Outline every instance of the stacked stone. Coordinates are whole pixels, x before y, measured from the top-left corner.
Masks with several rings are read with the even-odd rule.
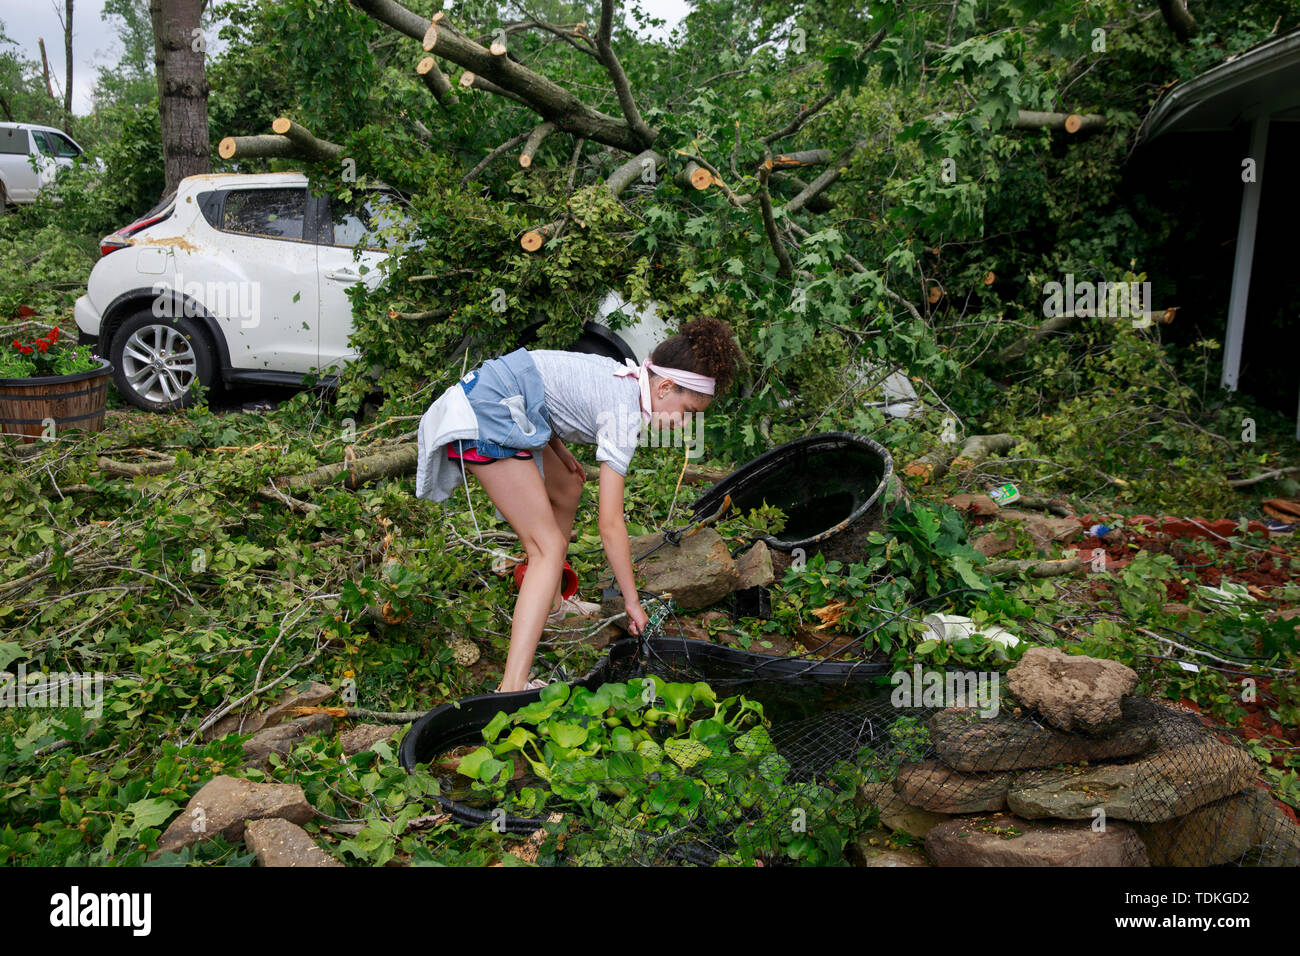
[[[972,709],[948,709],[932,715],[928,724],[935,758],[904,765],[893,782],[868,785],[859,798],[878,807],[884,825],[923,836],[930,860],[937,865],[1016,866],[1204,866],[1239,861],[1254,848],[1262,865],[1296,865],[1300,860],[1300,831],[1258,784],[1257,762],[1242,748],[1218,739],[1193,717],[1131,695],[1138,676],[1119,662],[1067,655],[1054,648],[1033,648],[1009,673],[1010,689],[1022,710],[984,720]]]

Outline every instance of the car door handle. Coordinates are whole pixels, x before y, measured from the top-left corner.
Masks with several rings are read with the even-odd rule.
[[[363,277],[358,273],[349,269],[332,270],[325,273],[325,277],[332,280],[348,282],[353,282],[360,281]]]

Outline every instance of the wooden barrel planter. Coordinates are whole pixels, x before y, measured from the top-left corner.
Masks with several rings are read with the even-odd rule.
[[[100,359],[100,368],[70,375],[12,379],[0,379],[0,432],[8,436],[21,436],[27,443],[41,438],[45,432],[47,420],[53,419],[55,436],[67,429],[78,428],[93,432],[103,431],[108,387],[113,369],[110,362]]]

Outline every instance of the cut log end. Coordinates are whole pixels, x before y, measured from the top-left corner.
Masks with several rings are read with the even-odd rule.
[[[983,284],[987,286],[991,286],[997,278],[993,271],[988,271],[984,277]]]
[[[541,248],[543,241],[543,237],[540,232],[534,230],[525,233],[520,240],[522,248],[526,251],[530,252],[534,252]]]
[[[223,159],[230,159],[236,154],[236,143],[235,138],[231,136],[227,136],[221,140],[218,146],[218,150],[219,156]]]
[[[937,284],[931,284],[928,291],[927,297],[930,304],[937,304],[943,296],[943,289]]]
[[[1078,114],[1069,114],[1064,123],[1064,127],[1066,131],[1072,134],[1077,132],[1083,127],[1083,117]]]
[[[532,163],[532,157],[529,153],[524,153],[519,156],[519,165],[526,169],[531,167]]]
[[[422,40],[422,49],[427,52],[433,50],[437,42],[438,36],[437,17],[430,24]]]
[[[714,178],[712,174],[709,170],[699,167],[692,171],[689,178],[692,186],[697,190],[703,190],[714,184]]]
[[[291,126],[291,122],[286,116],[279,116],[272,122],[272,129],[274,133],[281,135],[285,135],[289,130]]]
[[[491,44],[489,48],[490,53],[495,56],[504,56],[507,51],[506,44],[495,39]]]
[[[417,74],[422,76],[427,74],[435,67],[435,59],[431,56],[426,56],[420,60],[416,67]]]
[[[475,74],[470,71],[466,70],[461,75],[457,83],[463,88],[467,89],[472,87],[475,80]]]

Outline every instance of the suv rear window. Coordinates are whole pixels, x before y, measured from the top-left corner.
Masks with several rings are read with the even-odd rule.
[[[29,138],[27,129],[0,128],[0,154],[25,155],[29,153]]]
[[[223,206],[220,229],[230,232],[278,239],[303,240],[306,210],[307,190],[300,188],[273,188],[269,189],[233,190],[227,193]]]

